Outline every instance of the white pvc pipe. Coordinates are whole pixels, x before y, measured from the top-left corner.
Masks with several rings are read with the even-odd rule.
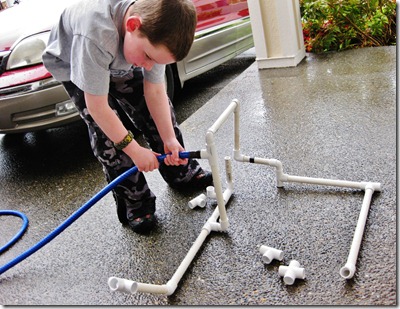
[[[207,196],[205,194],[201,194],[199,195],[188,202],[188,204],[189,208],[193,209],[198,206],[202,208],[203,208],[206,206],[206,202]]]
[[[276,159],[270,159],[260,158],[256,157],[252,158],[251,157],[237,154],[237,157],[240,158],[240,161],[258,164],[262,164],[272,166],[276,168],[277,187],[283,187],[283,181],[284,177],[283,168],[282,162]]]
[[[372,185],[375,191],[381,191],[381,183],[356,182],[352,181],[338,180],[322,178],[317,178],[298,176],[290,175],[283,173],[283,168],[282,164],[279,160],[273,159],[258,158],[258,157],[250,158],[252,157],[241,155],[243,156],[237,155],[237,158],[242,162],[247,162],[267,165],[271,166],[276,167],[278,187],[281,187],[283,182],[293,182],[310,184],[331,186],[352,188],[356,189],[360,189],[364,190],[367,184]]]
[[[206,139],[208,151],[210,155],[208,159],[211,169],[213,176],[214,190],[215,190],[217,202],[219,210],[221,227],[223,231],[227,230],[229,226],[228,217],[227,217],[225,205],[229,199],[232,193],[228,191],[226,197],[224,197],[222,190],[221,178],[218,166],[217,150],[215,144],[214,137],[214,133],[216,133],[220,127],[227,119],[227,118],[232,111],[236,104],[231,104],[230,106],[231,108],[226,110],[217,120],[211,128],[207,131],[206,135]],[[226,162],[226,168],[227,166],[227,159]],[[232,185],[232,182],[229,183]],[[226,112],[229,111],[229,113]]]
[[[349,279],[353,277],[355,273],[356,267],[356,263],[361,243],[368,214],[370,206],[372,195],[374,191],[373,183],[365,187],[365,193],[362,206],[360,212],[353,239],[352,243],[346,264],[340,270],[340,275],[345,279]]]
[[[259,252],[263,255],[262,258],[263,262],[267,264],[269,264],[275,259],[281,261],[283,260],[283,255],[284,257],[283,251],[270,247],[263,245],[262,244],[259,248]]]
[[[199,250],[210,232],[205,226],[201,231],[197,238],[190,249],[185,257],[172,277],[169,281],[170,284],[174,286],[172,293],[167,295],[171,295],[175,290],[178,284]]]
[[[305,279],[305,272],[304,268],[301,268],[299,262],[295,260],[292,260],[289,264],[289,266],[280,266],[278,270],[280,276],[283,277],[283,280],[286,285],[292,285],[296,279]]]
[[[127,293],[131,293],[131,294],[139,292],[158,294],[163,294],[170,295],[171,290],[169,286],[165,285],[146,284],[121,278],[113,277],[108,278],[108,285],[112,291],[118,291]]]
[[[231,162],[231,158],[230,156],[226,156],[224,157],[225,163],[225,168],[227,181],[228,185],[232,185],[233,183],[233,178]]]
[[[232,100],[232,101],[230,104],[224,111],[217,119],[214,123],[208,130],[208,132],[216,133],[219,129],[226,121],[230,115],[234,112],[238,105],[238,101],[235,99],[236,100]]]
[[[326,179],[320,178],[302,177],[298,176],[286,175],[286,179],[282,179],[282,181],[289,182],[295,182],[311,184],[332,186],[343,187],[365,190],[365,182],[357,182],[341,180]],[[376,187],[377,191],[380,191],[380,185],[381,184],[377,183],[372,184]]]
[[[234,187],[232,169],[232,161],[230,156],[225,156],[224,160],[225,160],[226,181],[227,187],[223,193],[223,198],[225,206],[226,205],[231,197],[232,193],[233,195]]]
[[[206,238],[209,234],[211,229],[208,227],[204,227],[198,237],[172,277],[166,285],[147,284],[125,279],[114,277],[109,278],[108,282],[109,286],[112,291],[118,291],[128,293],[134,293],[138,292],[171,295],[173,294],[180,280],[187,269]]]
[[[215,199],[216,197],[216,195],[215,190],[213,186],[209,186],[206,188],[207,196],[207,197]]]
[[[231,169],[230,164],[230,159],[225,158],[225,164],[228,181],[228,189],[224,192],[222,192],[222,187],[220,175],[218,165],[217,151],[214,139],[214,135],[227,120],[230,115],[235,112],[238,105],[237,100],[233,100],[230,104],[214,123],[208,130],[206,134],[207,151],[209,155],[208,158],[211,169],[212,170],[214,187],[215,192],[219,211],[220,219],[219,221],[221,226],[222,231],[228,230],[229,224],[225,206],[232,194],[233,190],[233,186]]]

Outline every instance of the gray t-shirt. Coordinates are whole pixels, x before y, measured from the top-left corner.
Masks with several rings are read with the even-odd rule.
[[[132,69],[132,64],[127,63],[123,54],[123,46],[122,27],[124,16],[129,6],[133,4],[136,0],[82,0],[63,10],[59,23],[52,28],[47,47],[43,54],[43,61],[46,68],[58,81],[71,81],[83,91],[96,95],[108,95],[110,76],[121,76]],[[155,64],[150,71],[143,69],[144,79],[154,83],[160,83],[164,81],[165,65]]]

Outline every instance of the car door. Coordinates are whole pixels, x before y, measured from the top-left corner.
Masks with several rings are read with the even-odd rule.
[[[197,19],[198,21],[196,30],[199,31],[213,27],[226,22],[229,18],[230,12],[231,14],[229,1],[225,0],[217,0],[219,1],[211,0],[193,0],[196,7],[197,15]]]
[[[192,48],[185,60],[178,64],[178,70],[182,84],[186,80],[202,73],[220,64],[253,46],[253,41],[249,14],[246,0],[193,0],[196,7],[198,19],[195,38]]]

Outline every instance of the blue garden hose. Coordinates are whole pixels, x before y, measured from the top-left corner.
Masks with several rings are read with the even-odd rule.
[[[21,212],[13,210],[0,210],[0,216],[13,216],[20,217],[23,221],[23,223],[18,233],[7,243],[4,246],[0,247],[0,254],[1,254],[7,250],[19,240],[28,228],[29,221],[26,215]]]
[[[96,194],[87,202],[76,211],[54,230],[36,244],[29,249],[18,256],[0,268],[0,274],[5,272],[25,259],[40,249],[52,240],[62,232],[88,210],[96,203],[115,187],[121,182],[130,176],[136,173],[138,169],[136,165],[116,178]],[[200,151],[194,151],[192,152],[180,152],[179,157],[183,159],[190,158],[200,158]],[[157,156],[158,161],[162,161],[166,158],[167,154]],[[15,243],[15,241],[21,236],[19,232],[13,239]],[[25,214],[22,216],[26,218]]]

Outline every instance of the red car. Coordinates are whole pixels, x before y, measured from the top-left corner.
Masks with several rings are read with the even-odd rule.
[[[64,7],[77,0],[24,0],[8,9],[0,11],[0,134],[27,132],[46,129],[63,125],[79,120],[80,117],[61,84],[55,80],[42,64],[41,55],[46,45],[50,29],[57,21]],[[197,29],[194,42],[190,52],[183,61],[167,66],[166,73],[167,92],[172,100],[176,90],[182,87],[185,81],[211,69],[254,46],[248,9],[246,0],[192,0],[197,8],[198,20]]]

